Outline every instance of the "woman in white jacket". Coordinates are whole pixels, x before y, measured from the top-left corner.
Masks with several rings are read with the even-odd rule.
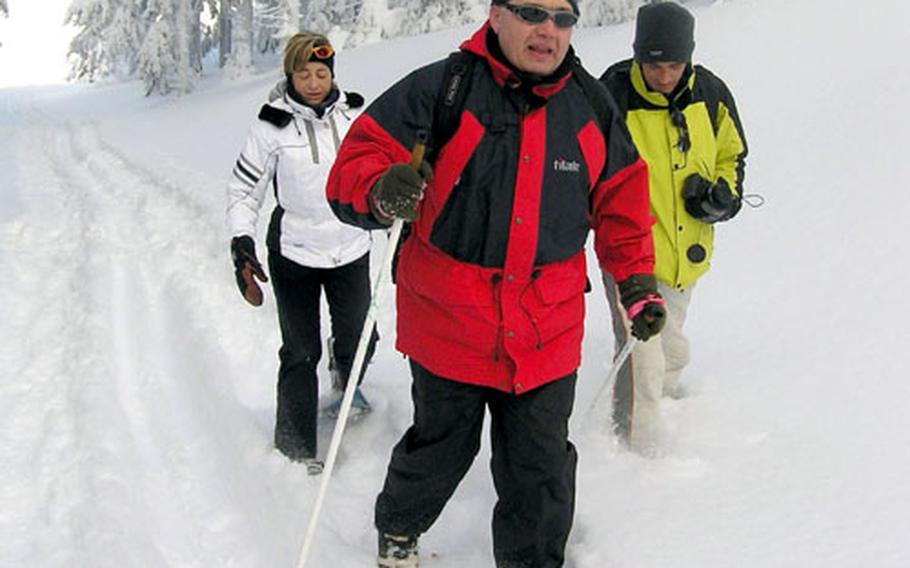
[[[291,460],[305,462],[311,474],[321,473],[322,465],[316,458],[318,387],[316,368],[322,354],[320,332],[320,296],[325,290],[331,318],[330,362],[335,390],[344,390],[370,300],[369,261],[371,238],[367,231],[340,222],[332,212],[325,198],[325,183],[340,143],[364,101],[357,93],[341,93],[334,81],[334,51],[325,35],[306,32],[290,37],[284,52],[285,79],[276,86],[252,127],[228,184],[227,222],[232,235],[231,250],[237,283],[245,299],[254,306],[262,304],[262,293],[255,279],[268,281],[256,255],[254,239],[259,215],[268,187],[273,189],[277,204],[271,216],[266,242],[283,343],[280,349],[274,446]],[[352,411],[369,412],[369,405],[358,387]],[[373,353],[377,337],[374,332],[366,361]]]

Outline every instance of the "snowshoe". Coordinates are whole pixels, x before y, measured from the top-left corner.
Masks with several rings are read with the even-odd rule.
[[[319,475],[323,472],[324,468],[324,462],[315,458],[306,458],[301,461],[306,467],[308,475],[314,476]]]
[[[379,536],[379,550],[377,560],[377,566],[381,568],[418,568],[419,564],[418,551],[418,539],[417,535],[407,536],[396,536],[380,533]]]
[[[372,411],[372,407],[362,393],[361,389],[357,387],[354,393],[349,416],[350,419],[357,419],[361,418]],[[323,410],[323,414],[327,417],[332,419],[336,419],[340,413],[341,405],[343,398],[343,392],[339,398]]]

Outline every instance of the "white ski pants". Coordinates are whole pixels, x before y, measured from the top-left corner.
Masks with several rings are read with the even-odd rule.
[[[615,431],[633,450],[647,454],[657,450],[665,433],[665,428],[661,414],[660,401],[663,396],[673,396],[677,391],[680,375],[689,361],[689,341],[682,332],[692,294],[692,287],[680,292],[658,281],[658,290],[666,302],[667,312],[666,325],[659,335],[644,342],[639,341],[617,375],[613,396],[613,418]],[[630,334],[630,328],[625,309],[621,306],[615,282],[609,274],[604,274],[604,283],[612,313],[616,352],[620,351]]]

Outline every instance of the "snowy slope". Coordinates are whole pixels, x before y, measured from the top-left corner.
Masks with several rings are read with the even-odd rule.
[[[612,340],[600,287],[588,299],[589,320],[572,434],[580,453],[577,516],[568,554],[575,568],[754,567],[897,567],[910,565],[910,382],[910,365],[898,355],[905,349],[910,246],[900,233],[910,206],[906,134],[910,120],[899,102],[910,87],[910,69],[901,46],[910,9],[898,0],[865,4],[819,0],[736,0],[699,3],[696,57],[723,77],[735,92],[752,150],[746,184],[768,200],[720,229],[713,271],[697,287],[688,329],[693,341],[693,363],[684,378],[693,395],[666,408],[676,432],[663,457],[647,460],[622,451],[583,415],[607,368]],[[271,296],[258,311],[245,305],[234,287],[223,224],[223,186],[254,112],[278,74],[270,69],[240,84],[210,76],[191,97],[144,100],[138,84],[0,90],[0,274],[0,566],[292,566],[296,559],[319,482],[270,448],[278,331]],[[348,430],[310,566],[371,566],[375,547],[371,508],[392,446],[410,421],[409,378],[402,358],[394,352],[394,312],[390,306],[379,316],[383,341],[364,387],[377,411]],[[426,566],[444,568],[492,566],[489,520],[494,499],[486,448],[441,518],[421,542]],[[372,97],[416,65],[443,56],[472,31],[468,28],[378,44],[339,54],[337,68],[342,87]],[[594,73],[630,52],[632,25],[577,31],[576,48]],[[385,239],[377,234],[375,252],[381,255]]]

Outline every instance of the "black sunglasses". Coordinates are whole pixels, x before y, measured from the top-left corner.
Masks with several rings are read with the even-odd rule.
[[[553,20],[555,26],[559,28],[571,28],[578,22],[578,16],[572,12],[566,11],[554,11],[535,6],[527,5],[515,5],[506,3],[502,5],[524,22],[531,24],[539,24],[543,23],[549,18]]]
[[[681,132],[676,146],[680,152],[685,153],[689,151],[691,147],[691,142],[685,116],[678,108],[671,108],[670,113],[672,124]]]

